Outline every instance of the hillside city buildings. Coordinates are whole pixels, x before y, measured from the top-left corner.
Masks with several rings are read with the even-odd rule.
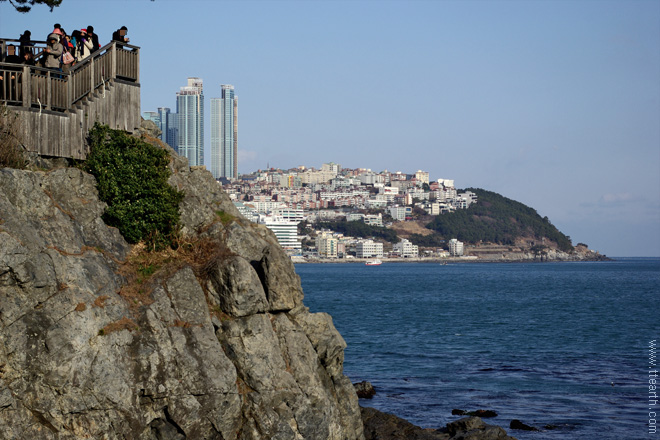
[[[385,171],[377,172],[365,168],[347,169],[334,162],[324,163],[319,169],[302,167],[285,170],[271,168],[244,175],[238,175],[238,99],[233,85],[221,84],[221,97],[210,99],[210,158],[204,158],[204,124],[205,112],[203,79],[191,76],[176,94],[176,113],[167,107],[160,107],[154,112],[144,112],[143,117],[154,122],[161,131],[160,138],[183,156],[188,158],[190,166],[207,166],[213,177],[221,183],[238,209],[248,220],[262,224],[273,231],[282,247],[292,255],[308,255],[326,258],[378,258],[385,257],[416,258],[420,256],[418,247],[406,238],[394,243],[372,237],[358,238],[326,230],[313,231],[307,234],[299,234],[298,225],[305,220],[309,225],[319,221],[343,220],[378,227],[389,227],[395,222],[405,222],[422,213],[435,216],[466,208],[477,201],[476,195],[468,191],[459,193],[451,179],[430,180],[429,172],[419,170],[412,174]],[[436,255],[463,256],[463,244],[454,238],[447,243],[448,250],[437,250]]]
[[[396,222],[404,222],[421,213],[428,215],[440,215],[460,209],[465,209],[477,201],[477,196],[470,191],[458,192],[452,179],[439,179],[431,183],[428,172],[418,171],[413,174],[382,172],[376,173],[369,169],[345,169],[334,163],[325,163],[319,169],[302,167],[286,170],[274,169],[262,170],[233,179],[222,186],[239,210],[249,220],[264,224],[274,232],[283,247],[291,254],[301,254],[327,258],[377,258],[384,257],[419,258],[419,248],[407,239],[401,239],[398,243],[390,244],[374,238],[357,238],[326,230],[320,230],[292,239],[294,230],[302,220],[312,225],[315,221],[340,220],[361,222],[371,226],[387,227]],[[458,240],[453,240],[452,255],[462,255],[462,247],[458,251]],[[438,250],[436,256],[449,256],[447,250]],[[289,225],[288,233],[283,232],[287,221]]]
[[[176,150],[178,154],[187,158],[190,166],[207,166],[216,179],[235,179],[238,175],[237,171],[238,159],[238,101],[233,85],[221,85],[221,98],[211,98],[210,144],[211,160],[204,158],[205,132],[205,104],[203,79],[191,76],[187,81],[187,85],[181,88],[176,94],[176,110],[174,114],[169,107],[161,107],[154,111],[142,112],[143,119],[153,121],[161,131],[159,138]]]

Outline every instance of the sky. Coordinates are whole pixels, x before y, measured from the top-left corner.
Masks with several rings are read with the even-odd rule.
[[[104,45],[109,41],[113,31],[125,24],[131,43],[141,47],[141,111],[154,111],[159,107],[176,108],[176,93],[192,76],[204,79],[205,108],[210,117],[210,98],[220,97],[220,84],[233,84],[239,101],[239,174],[267,168],[318,167],[332,161],[345,167],[408,172],[429,171],[431,180],[454,179],[458,188],[476,187],[494,191],[533,207],[573,240],[610,256],[660,256],[660,1],[556,0],[369,1],[65,0],[54,11],[37,4],[29,14],[17,14],[8,2],[0,0],[0,37],[16,38],[28,28],[35,39],[44,39],[57,21],[69,32],[92,24]]]

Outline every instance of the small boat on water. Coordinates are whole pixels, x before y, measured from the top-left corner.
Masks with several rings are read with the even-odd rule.
[[[382,264],[382,261],[379,259],[371,259],[373,260],[368,260],[365,264],[365,265],[370,266],[377,266]]]

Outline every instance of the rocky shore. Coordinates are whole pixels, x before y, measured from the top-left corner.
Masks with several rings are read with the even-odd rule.
[[[0,169],[0,439],[58,439],[63,440],[82,438],[156,440],[208,439],[241,440],[274,439],[344,440],[353,439],[510,439],[502,429],[485,424],[478,416],[460,419],[439,430],[424,430],[394,416],[359,406],[356,391],[343,372],[345,342],[326,313],[312,313],[304,306],[302,289],[292,263],[267,228],[244,220],[207,170],[189,167],[186,160],[171,152],[169,184],[186,193],[180,205],[182,242],[177,250],[148,251],[138,245],[129,245],[116,228],[108,227],[101,218],[106,206],[99,198],[94,177],[63,161],[38,158],[39,170]]]
[[[327,314],[309,312],[303,303],[303,293],[293,265],[269,230],[244,220],[207,170],[189,168],[186,160],[172,153],[170,184],[186,193],[180,207],[185,242],[174,255],[143,252],[139,246],[130,246],[119,233],[101,220],[106,205],[99,200],[94,177],[78,169],[42,160],[43,170],[28,171],[0,168],[0,424],[0,439],[78,439],[82,438],[155,440],[194,439],[364,439],[357,395],[343,371],[344,341]]]

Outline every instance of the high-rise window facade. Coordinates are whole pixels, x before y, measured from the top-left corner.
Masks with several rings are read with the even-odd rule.
[[[204,108],[203,81],[199,78],[188,78],[188,86],[181,88],[177,95],[177,122],[178,132],[176,149],[179,155],[187,157],[189,161],[190,166],[204,165]]]
[[[161,133],[158,138],[172,147],[176,149],[177,145],[177,135],[178,131],[177,124],[176,113],[171,113],[170,108],[162,107],[156,112],[149,111],[142,113],[142,117],[146,120],[154,122],[161,131]]]
[[[211,98],[211,171],[215,179],[222,177],[229,178],[237,178],[237,144],[238,118],[237,99],[232,85],[221,85],[222,93],[221,98]]]

